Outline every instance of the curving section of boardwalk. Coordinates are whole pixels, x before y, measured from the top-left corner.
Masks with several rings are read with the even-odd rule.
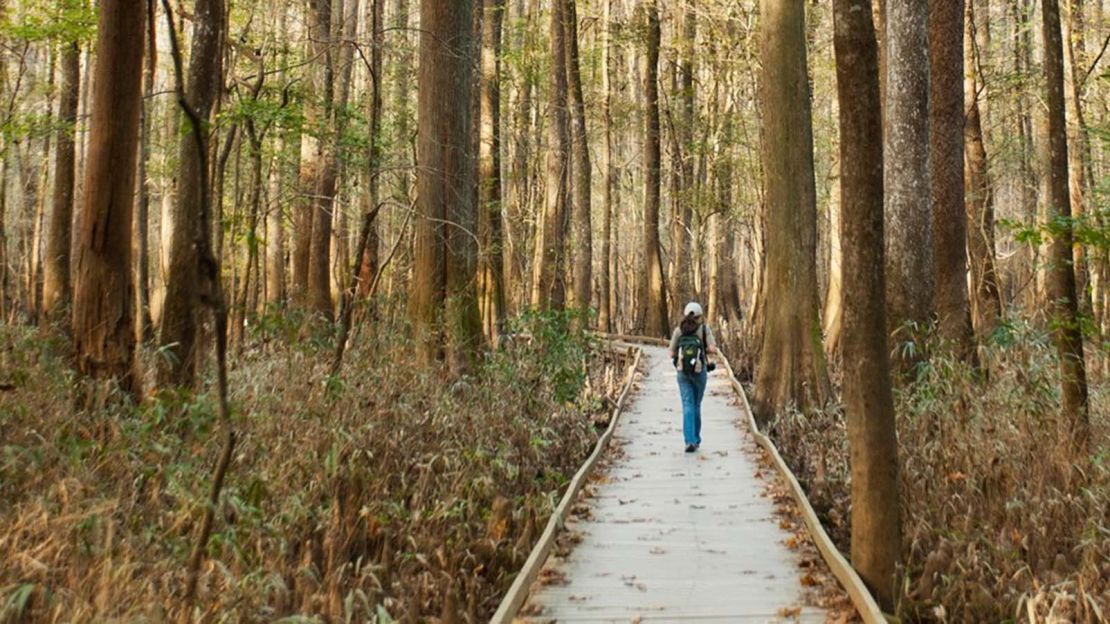
[[[566,527],[577,542],[564,557],[550,556],[517,621],[530,622],[611,622],[684,621],[717,622],[826,621],[826,611],[807,605],[796,554],[783,543],[791,536],[780,525],[771,500],[763,496],[765,483],[756,477],[758,462],[749,454],[753,444],[726,372],[712,374],[703,406],[703,445],[699,453],[684,454],[681,431],[681,412],[674,372],[665,348],[645,345],[642,362],[645,378],[616,430],[613,443],[621,448],[620,457]]]

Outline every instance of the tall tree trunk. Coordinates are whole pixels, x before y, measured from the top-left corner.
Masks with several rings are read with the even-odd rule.
[[[59,313],[66,310],[71,295],[70,263],[75,177],[75,137],[80,86],[80,48],[77,42],[66,45],[62,53],[60,95],[58,119],[61,129],[58,134],[55,150],[55,166],[52,208],[45,252],[43,296],[43,312],[45,318],[59,320]]]
[[[161,324],[160,348],[166,356],[159,359],[159,385],[188,387],[194,383],[196,373],[198,316],[198,242],[201,236],[201,213],[204,196],[210,189],[201,188],[201,161],[193,131],[189,130],[180,137],[177,203],[172,216],[173,222],[167,289]],[[187,93],[189,103],[203,122],[207,123],[220,89],[224,10],[222,0],[196,0]]]
[[[258,240],[258,223],[263,201],[263,159],[262,146],[265,134],[258,131],[253,120],[248,119],[245,123],[250,153],[250,189],[248,193],[247,245],[243,271],[244,275],[239,286],[239,293],[232,312],[230,341],[241,350],[243,347],[248,313],[255,307],[250,305],[250,293],[260,278],[255,271],[258,265],[258,246],[252,242]]]
[[[307,56],[316,60],[307,67],[303,94],[305,118],[300,138],[300,164],[298,176],[298,200],[293,217],[292,284],[293,298],[301,306],[309,302],[309,275],[317,186],[322,166],[321,159],[321,141],[319,136],[319,126],[325,123],[319,102],[324,92],[324,77],[321,68],[327,64],[326,56],[319,56],[327,51],[328,47],[319,30],[320,21],[316,5],[319,0],[308,0],[305,4],[304,20],[310,39],[306,52]],[[325,34],[330,31],[330,19]],[[330,2],[328,8],[330,15]]]
[[[928,112],[929,68],[927,42],[927,3],[920,0],[887,0],[886,47],[887,51],[885,137],[885,222],[887,319],[892,332],[909,322],[924,327],[932,320],[934,289],[933,225],[930,195]]]
[[[830,197],[829,208],[829,279],[823,315],[824,347],[826,355],[832,359],[839,352],[843,331],[843,302],[844,298],[843,279],[843,257],[841,236],[842,210],[840,198],[842,179],[841,166],[838,160],[836,164],[837,171]]]
[[[497,344],[505,316],[505,299],[503,277],[501,149],[501,100],[500,91],[502,26],[505,8],[504,0],[481,0],[480,101],[478,168],[479,235],[481,243],[482,302],[484,334],[492,344]]]
[[[284,189],[286,146],[286,132],[284,128],[279,128],[274,147],[274,155],[270,164],[269,181],[269,202],[266,210],[265,233],[266,257],[266,286],[264,292],[264,300],[267,307],[275,310],[284,304],[286,295],[285,284],[285,187]],[[287,31],[289,7],[281,6],[278,10],[278,32],[283,33]],[[288,48],[283,46],[277,60],[283,69],[288,63]],[[278,72],[278,82],[282,85],[286,85],[286,75],[284,69]]]
[[[643,146],[644,188],[644,224],[643,247],[645,270],[640,273],[639,301],[643,332],[647,335],[660,337],[669,335],[668,312],[659,234],[661,181],[660,177],[661,163],[659,98],[658,74],[661,36],[661,30],[657,0],[641,0],[640,8],[641,16],[646,22],[646,52],[642,94],[643,98],[644,129]]]
[[[568,88],[573,158],[573,250],[573,272],[572,307],[584,310],[590,308],[592,283],[592,227],[591,223],[592,201],[592,176],[585,108],[579,58],[577,0],[565,0],[564,19]]]
[[[333,139],[322,131],[317,143],[317,176],[312,187],[314,191],[312,207],[308,270],[308,291],[310,306],[315,313],[328,320],[332,320],[333,308],[331,293],[330,252],[333,213],[338,175],[336,145],[338,138]],[[315,60],[314,77],[318,78],[319,116],[329,132],[337,132],[335,125],[336,53],[332,22],[333,1],[342,15],[343,0],[313,0],[312,5],[313,22],[312,37]]]
[[[480,341],[481,327],[475,290],[477,251],[472,235],[477,221],[476,208],[471,202],[475,170],[468,150],[470,145],[471,61],[474,50],[472,42],[472,2],[468,0],[444,3],[433,0],[422,0],[419,73],[418,120],[419,127],[417,180],[419,221],[416,227],[415,260],[410,304],[419,358],[427,364],[441,356],[445,337],[449,362],[454,372],[459,373],[469,366]]]
[[[534,307],[544,309],[562,309],[566,301],[565,275],[563,267],[566,244],[565,237],[570,140],[568,125],[567,94],[565,29],[563,25],[566,4],[561,0],[554,0],[551,10],[551,43],[550,98],[548,132],[548,149],[546,159],[546,185],[542,219],[538,224],[535,240],[531,302]]]
[[[410,146],[413,139],[411,127],[412,114],[410,101],[411,95],[413,56],[410,43],[410,0],[394,0],[393,9],[393,28],[401,39],[397,44],[397,58],[393,69],[391,82],[393,86],[391,98],[397,144],[403,147],[403,151],[408,155]],[[409,166],[415,164],[407,157],[401,161],[397,178],[396,197],[405,204],[409,203],[410,189],[412,185],[413,171]]]
[[[928,0],[928,44],[930,85],[929,108],[929,147],[931,168],[930,189],[933,213],[935,277],[935,300],[940,336],[947,341],[965,358],[974,354],[967,279],[967,215],[965,205],[964,168],[964,52],[963,40],[964,0]]]
[[[603,197],[601,264],[598,283],[599,298],[598,307],[598,329],[603,332],[612,332],[613,303],[611,289],[611,264],[613,252],[612,248],[613,194],[617,175],[613,160],[613,118],[612,114],[613,92],[612,79],[614,50],[612,33],[613,27],[612,11],[614,0],[604,0],[602,32],[602,88],[603,94],[602,109],[604,138],[602,146],[602,160],[601,171],[604,176]]]
[[[530,165],[533,103],[533,93],[537,77],[526,69],[532,55],[532,45],[534,12],[528,10],[529,0],[515,0],[512,21],[515,25],[515,34],[512,45],[515,53],[521,57],[521,69],[517,72],[512,121],[513,155],[510,171],[511,180],[507,187],[509,197],[503,211],[504,262],[503,277],[505,285],[507,312],[515,311],[528,302],[530,297],[524,272],[528,247],[528,226],[520,216],[531,212],[533,185],[532,169]]]
[[[1067,13],[1062,22],[1065,69],[1065,87],[1066,115],[1068,119],[1069,181],[1073,216],[1079,222],[1087,215],[1086,198],[1088,194],[1086,171],[1089,155],[1086,123],[1084,115],[1082,75],[1087,69],[1086,56],[1083,52],[1083,0],[1071,0],[1064,5]],[[1090,311],[1091,303],[1089,288],[1089,269],[1085,246],[1077,241],[1073,249],[1080,312]]]
[[[967,191],[966,209],[969,228],[967,234],[967,249],[971,267],[971,305],[973,325],[981,343],[994,332],[1002,313],[1002,304],[995,263],[995,252],[993,194],[988,176],[987,157],[979,104],[980,78],[974,50],[976,20],[974,10],[975,2],[968,2],[964,38],[966,64],[965,79],[966,115],[964,119],[964,141],[966,148],[965,182]]]
[[[821,337],[816,266],[816,192],[814,170],[812,120],[807,67],[804,0],[765,0],[761,1],[761,51],[763,71],[760,104],[764,128],[762,161],[765,173],[766,247],[766,279],[763,288],[766,310],[763,341],[756,377],[757,416],[763,424],[791,405],[803,410],[823,405],[831,393]]]
[[[137,339],[144,342],[152,339],[154,331],[151,307],[150,228],[150,210],[153,186],[149,177],[149,167],[155,110],[154,93],[157,63],[157,18],[154,0],[146,0],[148,5],[143,107],[142,111],[138,178],[139,192],[136,218],[136,244],[138,255],[136,260],[137,290],[136,310],[137,314]]]
[[[1062,381],[1062,408],[1073,424],[1072,439],[1076,459],[1089,457],[1090,427],[1088,407],[1088,394],[1082,336],[1078,318],[1075,273],[1073,269],[1073,235],[1068,174],[1068,152],[1064,89],[1063,48],[1058,0],[1042,0],[1042,24],[1045,47],[1045,74],[1047,93],[1049,160],[1045,174],[1049,185],[1048,222],[1053,233],[1049,254],[1048,305],[1052,319],[1052,336],[1059,358]]]
[[[285,302],[285,244],[283,172],[282,159],[286,150],[284,137],[280,133],[274,147],[276,155],[271,165],[269,203],[266,218],[266,276],[265,303],[272,308],[279,308]]]
[[[675,317],[680,316],[683,307],[696,296],[695,279],[695,264],[692,260],[698,257],[694,248],[693,209],[695,180],[694,175],[694,163],[695,85],[694,81],[697,25],[697,18],[694,0],[685,0],[680,41],[681,57],[679,61],[679,85],[680,114],[677,131],[678,138],[676,150],[681,160],[676,172],[678,184],[673,202],[676,208],[676,222],[674,246],[674,273],[671,280],[671,288],[674,294],[672,312]]]
[[[383,151],[382,147],[383,79],[382,68],[385,49],[384,40],[384,0],[369,0],[366,21],[372,46],[370,66],[368,102],[370,147],[370,157],[366,171],[366,202],[363,208],[364,215],[371,214],[379,208]],[[369,296],[371,284],[375,281],[379,267],[380,219],[376,217],[370,222],[365,249],[359,265],[357,295],[360,299]]]
[[[108,380],[136,400],[141,394],[141,379],[136,366],[133,318],[132,217],[141,102],[146,6],[120,0],[105,0],[100,6],[96,64],[83,204],[78,221],[74,271],[73,328],[78,372],[91,379]]]
[[[885,327],[883,255],[883,162],[882,121],[878,74],[878,53],[868,0],[834,0],[834,30],[841,133],[841,220],[844,291],[852,294],[844,300],[843,352],[845,363],[843,386],[851,469],[851,562],[886,611],[893,611],[898,589],[897,577],[901,548],[901,528],[896,425]]]

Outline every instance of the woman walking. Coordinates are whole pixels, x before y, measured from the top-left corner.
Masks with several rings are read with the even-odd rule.
[[[715,369],[715,365],[708,362],[707,354],[717,354],[715,337],[704,320],[702,307],[697,302],[690,302],[685,308],[683,317],[678,327],[674,330],[670,343],[670,353],[676,372],[683,408],[683,430],[687,453],[695,452],[701,444],[701,404],[706,389],[708,373]]]

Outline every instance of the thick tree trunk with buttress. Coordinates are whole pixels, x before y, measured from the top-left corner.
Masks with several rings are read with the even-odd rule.
[[[1072,422],[1073,452],[1076,460],[1088,457],[1090,445],[1090,426],[1088,406],[1088,393],[1082,336],[1078,316],[1076,283],[1073,259],[1073,229],[1070,223],[1071,213],[1068,172],[1068,153],[1064,90],[1063,49],[1058,0],[1042,0],[1042,24],[1045,47],[1045,73],[1047,96],[1049,159],[1044,173],[1048,183],[1048,221],[1052,236],[1048,257],[1047,302],[1052,324],[1052,336],[1058,355],[1062,381],[1062,406],[1064,413]]]
[[[660,124],[658,74],[661,31],[657,0],[642,0],[640,9],[646,30],[646,46],[645,69],[643,73],[643,104],[644,126],[643,149],[644,184],[644,215],[643,256],[646,265],[639,275],[639,300],[642,331],[647,335],[661,337],[669,335],[668,315],[659,229],[660,216],[661,169]]]
[[[756,380],[756,414],[762,424],[788,408],[807,409],[824,405],[830,392],[822,341],[816,270],[816,194],[814,173],[812,121],[807,70],[804,0],[762,0],[761,5],[761,51],[763,71],[760,103],[764,125],[763,160],[765,175],[766,245],[765,285],[766,321]]]
[[[841,221],[844,289],[852,295],[845,298],[842,346],[845,361],[843,395],[847,423],[851,473],[851,563],[885,610],[892,613],[898,590],[898,565],[901,549],[901,530],[896,423],[884,319],[883,226],[883,153],[881,111],[878,77],[878,53],[868,0],[834,0],[834,32],[841,131]]]
[[[73,324],[77,370],[87,378],[112,381],[133,398],[141,396],[141,381],[136,365],[133,307],[132,238],[132,217],[140,116],[146,9],[144,2],[137,5],[121,0],[107,0],[100,5],[96,63],[82,209],[79,213],[75,246]]]

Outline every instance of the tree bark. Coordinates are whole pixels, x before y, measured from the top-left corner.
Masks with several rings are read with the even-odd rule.
[[[179,155],[179,173],[176,196],[177,204],[172,215],[173,223],[166,296],[163,306],[160,340],[160,348],[165,356],[159,359],[158,379],[160,385],[188,387],[193,385],[196,373],[198,317],[198,241],[202,235],[200,222],[203,196],[211,190],[201,188],[201,160],[193,133],[189,130],[180,136]],[[207,124],[220,89],[224,10],[222,0],[197,0],[194,9],[194,25],[187,97],[201,120]]]
[[[419,127],[417,181],[419,220],[416,227],[415,258],[410,306],[419,359],[428,364],[442,356],[446,337],[446,354],[453,372],[460,373],[469,367],[480,343],[481,327],[474,287],[477,267],[477,247],[473,238],[477,222],[476,208],[471,201],[475,170],[468,151],[470,143],[470,106],[472,42],[472,1],[464,0],[447,3],[423,0],[421,4],[421,22],[418,99],[418,121]]]
[[[1052,338],[1058,354],[1062,381],[1062,406],[1064,414],[1071,419],[1073,452],[1076,459],[1089,457],[1090,431],[1087,383],[1081,329],[1079,325],[1073,255],[1074,234],[1072,224],[1068,172],[1068,153],[1064,90],[1063,48],[1058,0],[1042,0],[1042,24],[1045,47],[1044,63],[1047,94],[1049,157],[1045,173],[1048,183],[1048,222],[1052,237],[1049,253],[1048,306],[1052,321]]]
[[[833,359],[840,350],[841,340],[843,333],[843,304],[844,300],[843,277],[843,257],[841,236],[842,210],[840,198],[842,180],[841,165],[836,162],[837,171],[830,197],[829,208],[829,275],[823,315],[824,347],[827,357]]]
[[[62,129],[58,132],[55,155],[55,168],[51,215],[45,252],[43,294],[43,314],[46,319],[61,320],[59,313],[65,311],[71,295],[70,263],[76,162],[75,137],[80,86],[80,48],[77,42],[66,45],[62,53],[60,95],[58,121]]]
[[[333,0],[312,0],[313,26],[312,30],[313,52],[316,59],[313,74],[318,81],[319,118],[327,126],[320,128],[321,135],[317,140],[317,175],[311,187],[313,191],[308,267],[308,294],[310,306],[314,313],[330,322],[334,313],[331,294],[330,249],[332,234],[332,224],[338,175],[336,145],[339,137],[333,139],[329,133],[339,131],[335,126],[336,52],[332,22]],[[337,6],[341,15],[343,2],[338,0]]]
[[[934,290],[933,224],[930,191],[928,112],[929,67],[926,29],[927,23],[927,3],[920,0],[887,0],[886,47],[887,51],[885,137],[885,221],[887,318],[891,334],[908,323],[923,328],[932,321]]]
[[[762,424],[792,406],[802,410],[824,405],[830,392],[821,336],[816,268],[816,192],[814,174],[812,120],[807,67],[804,0],[762,0],[761,5],[761,50],[763,71],[760,104],[764,127],[762,162],[765,170],[766,258],[764,293],[766,320],[756,379],[756,411]]]
[[[566,67],[568,82],[568,105],[571,121],[571,141],[573,156],[573,245],[573,283],[571,307],[583,310],[589,309],[591,304],[592,270],[592,176],[585,108],[579,58],[577,0],[565,0],[564,19],[566,54]]]
[[[153,120],[156,110],[153,96],[155,87],[157,63],[157,18],[154,0],[147,0],[148,7],[145,63],[144,67],[143,106],[141,115],[140,146],[138,178],[139,194],[135,219],[138,257],[136,263],[137,285],[136,292],[137,330],[137,340],[144,342],[153,339],[154,329],[152,314],[150,252],[150,209],[153,194],[149,171],[153,133]]]
[[[281,307],[285,301],[285,214],[284,169],[283,162],[287,151],[285,129],[279,128],[274,147],[274,156],[270,164],[269,181],[270,190],[265,222],[266,268],[266,284],[264,300],[267,307],[273,311]],[[278,9],[278,32],[286,32],[288,21],[288,7],[283,6]],[[283,68],[288,64],[288,54],[285,47],[277,59]],[[284,70],[278,73],[278,84],[286,85],[286,76]]]
[[[1073,216],[1078,221],[1083,221],[1087,215],[1088,182],[1086,174],[1089,157],[1089,144],[1084,113],[1082,74],[1087,66],[1086,56],[1083,52],[1083,0],[1071,0],[1064,5],[1067,12],[1062,21],[1065,69],[1065,88],[1066,116],[1068,120],[1069,167],[1069,183]],[[1090,312],[1091,304],[1089,289],[1089,270],[1086,247],[1077,241],[1073,248],[1080,313]]]
[[[901,548],[901,530],[896,423],[884,320],[883,225],[883,163],[882,120],[878,76],[878,53],[868,0],[834,0],[834,31],[841,132],[841,225],[845,291],[852,294],[844,299],[843,360],[853,364],[844,368],[843,393],[847,421],[851,474],[851,562],[885,611],[893,611],[898,590],[897,577]]]
[[[980,78],[974,51],[976,21],[973,1],[967,4],[965,42],[966,69],[965,76],[966,113],[964,131],[966,150],[965,182],[967,191],[966,208],[968,225],[967,247],[971,271],[971,318],[980,342],[984,342],[994,331],[1002,314],[1002,304],[995,263],[993,194],[988,174],[986,150],[979,104]]]
[[[660,177],[661,161],[658,72],[661,37],[661,30],[657,0],[641,0],[640,8],[646,27],[646,52],[642,94],[643,98],[644,131],[643,144],[644,188],[644,230],[643,241],[644,271],[640,273],[639,302],[643,331],[650,336],[664,337],[669,335],[669,329],[666,290],[659,234],[661,181]]]
[[[612,114],[613,92],[612,79],[614,50],[612,33],[613,27],[612,11],[614,0],[604,0],[602,32],[602,89],[603,93],[602,110],[604,139],[602,146],[602,162],[601,169],[604,176],[601,257],[601,268],[598,281],[598,329],[603,332],[612,332],[613,305],[611,289],[612,235],[614,188],[616,181],[616,172],[613,160],[613,118]]]
[[[483,323],[484,333],[491,344],[497,344],[505,317],[505,301],[503,271],[501,150],[501,97],[500,93],[502,26],[505,8],[505,0],[481,0],[480,103],[478,167],[479,234],[481,245],[481,271]]]
[[[385,51],[384,38],[384,0],[370,0],[366,17],[372,46],[371,53],[368,100],[370,147],[370,157],[366,172],[366,201],[363,207],[363,215],[370,214],[378,209],[380,199],[381,175],[383,163],[382,135],[383,91],[383,59]],[[365,246],[358,270],[357,296],[364,299],[369,295],[371,284],[375,281],[379,268],[380,218],[374,218],[368,225],[369,229]]]
[[[970,357],[974,354],[967,279],[967,214],[965,204],[964,167],[964,53],[963,39],[964,0],[928,0],[928,45],[930,85],[929,108],[929,150],[931,167],[930,190],[933,213],[935,276],[935,301],[940,337],[951,344],[962,357]]]
[[[537,227],[533,267],[531,301],[533,308],[562,310],[566,302],[566,288],[563,267],[566,245],[565,238],[570,140],[568,124],[567,95],[566,53],[564,20],[565,4],[562,0],[552,2],[550,30],[551,34],[550,49],[551,56],[550,89],[551,103],[549,107],[548,142],[546,161],[546,186],[542,218]]]
[[[695,82],[694,82],[697,23],[694,0],[685,0],[680,40],[679,79],[680,116],[678,121],[676,150],[679,157],[679,165],[675,172],[678,182],[673,203],[675,207],[674,270],[671,279],[671,289],[674,294],[672,312],[676,318],[680,316],[684,306],[696,296],[695,280],[696,258],[693,227],[694,167]]]
[[[121,0],[105,0],[100,6],[96,63],[83,206],[78,219],[74,272],[73,326],[77,371],[93,380],[108,380],[136,400],[141,397],[141,379],[136,366],[133,310],[132,223],[141,99],[146,7]]]

